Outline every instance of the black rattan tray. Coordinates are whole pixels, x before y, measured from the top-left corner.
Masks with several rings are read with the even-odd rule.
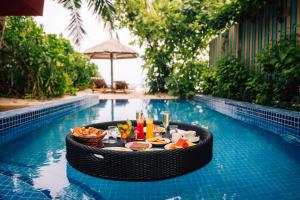
[[[93,176],[121,180],[136,180],[143,181],[164,179],[177,176],[182,175],[200,168],[209,163],[212,158],[212,152],[213,138],[211,133],[206,129],[196,126],[179,123],[170,123],[178,126],[179,129],[188,130],[194,130],[200,138],[200,140],[196,145],[183,149],[154,151],[141,151],[126,152],[106,150],[99,148],[88,146],[77,142],[71,134],[66,135],[66,157],[70,165],[80,171]],[[88,125],[96,128],[105,129],[109,126],[115,126],[119,123],[124,123],[125,121],[109,122]],[[157,120],[154,124],[161,124]]]

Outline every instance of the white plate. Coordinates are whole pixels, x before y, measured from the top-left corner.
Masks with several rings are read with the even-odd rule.
[[[152,144],[152,145],[161,146],[165,145],[169,143],[170,143],[170,139],[166,138],[162,138],[166,141],[164,143],[154,142],[149,141],[149,139],[146,140],[146,142],[148,142]]]
[[[161,151],[165,149],[155,148],[151,148],[149,149],[144,150],[147,151]]]
[[[141,151],[149,149],[152,147],[152,144],[148,142],[144,142],[134,141],[135,142],[130,142],[125,144],[125,147],[132,150],[136,150]],[[142,149],[140,150],[136,149],[132,149],[131,146],[133,143],[139,143],[148,144],[148,148]]]
[[[102,149],[106,150],[119,151],[132,151],[132,150],[127,148],[121,147],[106,147]]]

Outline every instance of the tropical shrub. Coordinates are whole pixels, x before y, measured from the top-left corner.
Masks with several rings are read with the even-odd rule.
[[[202,69],[207,66],[207,62],[198,62],[196,63],[187,63],[187,66],[181,66],[183,65],[176,66],[175,64],[174,69],[174,71],[171,76],[167,77],[166,80],[166,84],[168,91],[169,94],[178,96],[186,98],[191,98],[195,96],[196,94],[200,92],[200,81]]]
[[[266,90],[261,92],[264,92],[266,96],[266,101],[260,101],[260,99],[256,99],[258,103],[264,103],[278,107],[290,108],[291,109],[300,110],[300,52],[300,43],[293,41],[281,41],[281,43],[276,45],[273,47],[265,50],[258,58],[258,64],[261,68],[264,76],[264,81],[266,86]]]
[[[216,72],[216,86],[214,89],[213,94],[222,97],[227,98],[238,99],[240,100],[245,99],[245,83],[247,82],[250,75],[246,68],[243,66],[237,58],[230,56],[226,57],[225,57],[218,62]]]
[[[147,84],[150,93],[161,92],[166,92],[184,97],[191,97],[197,89],[192,87],[195,83],[192,82],[197,79],[191,77],[190,75],[197,71],[199,56],[206,47],[210,34],[206,29],[209,16],[201,8],[205,6],[204,1],[182,0],[169,1],[169,0],[152,1],[136,0],[117,0],[114,4],[116,11],[116,19],[119,21],[120,27],[127,27],[135,36],[135,42],[145,47],[144,59],[145,63],[143,67],[147,70]],[[174,78],[181,80],[174,83]]]
[[[2,47],[0,50],[0,96],[12,96],[34,98],[43,98],[59,96],[69,93],[74,94],[79,89],[83,89],[89,86],[91,76],[96,76],[96,65],[90,63],[88,59],[81,54],[74,51],[69,41],[53,34],[47,35],[43,32],[43,28],[38,26],[32,18],[24,17],[8,17],[6,29],[4,35]]]
[[[215,70],[210,69],[208,66],[202,69],[200,83],[200,93],[207,95],[211,95],[214,94],[215,89],[216,85],[216,74]]]
[[[266,49],[257,57],[257,68],[262,69],[258,72],[249,72],[246,67],[241,64],[238,59],[230,56],[225,57],[218,62],[216,69],[210,70],[205,67],[201,74],[201,92],[204,94],[208,94],[221,97],[228,98],[277,107],[295,110],[300,110],[300,53],[300,46],[299,42],[282,41],[280,44],[278,44],[271,48]]]

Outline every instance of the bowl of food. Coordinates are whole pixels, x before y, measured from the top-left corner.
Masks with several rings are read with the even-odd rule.
[[[71,129],[72,133],[72,134],[77,141],[91,146],[102,147],[103,147],[103,145],[102,140],[106,134],[103,129],[99,129],[92,127],[87,127],[89,128],[83,127],[78,127]]]

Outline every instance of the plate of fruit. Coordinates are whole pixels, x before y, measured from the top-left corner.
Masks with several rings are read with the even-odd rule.
[[[129,120],[127,120],[125,124],[117,124],[118,132],[119,130],[120,136],[122,141],[126,141],[132,139],[136,138],[135,137],[136,132],[135,131],[133,125],[132,127],[132,122]]]
[[[172,150],[176,149],[187,148],[194,145],[196,145],[191,142],[187,141],[182,138],[181,138],[175,143],[170,143],[164,146],[165,149],[168,150]]]

